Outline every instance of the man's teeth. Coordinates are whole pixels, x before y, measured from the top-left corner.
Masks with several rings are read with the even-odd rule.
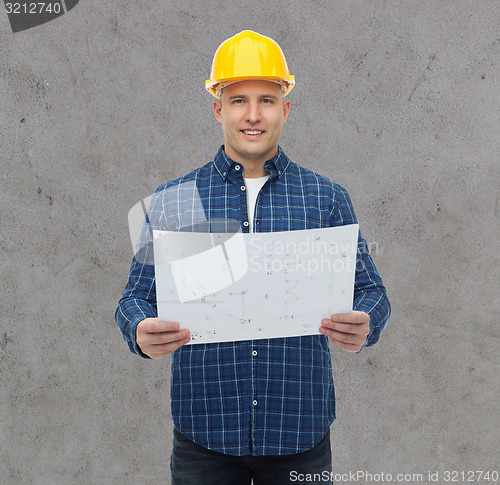
[[[257,135],[262,133],[262,131],[256,130],[243,130],[244,133],[250,135]]]

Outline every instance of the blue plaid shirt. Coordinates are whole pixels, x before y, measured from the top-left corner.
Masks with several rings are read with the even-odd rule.
[[[189,345],[180,348],[172,354],[171,377],[171,410],[175,426],[190,439],[205,448],[232,455],[270,455],[293,454],[308,450],[320,441],[335,418],[335,398],[328,338],[320,334],[309,336]],[[271,175],[258,195],[253,222],[254,232],[289,231],[354,224],[357,220],[348,194],[344,188],[324,177],[291,162],[279,146],[277,155],[266,162],[264,168]],[[242,166],[227,157],[222,145],[212,162],[176,180],[159,186],[156,195],[167,189],[195,186],[200,197],[206,219],[232,219],[239,222],[244,233],[249,231],[247,205]],[[116,320],[131,351],[145,358],[136,342],[136,326],[142,319],[157,316],[154,267],[135,255],[133,260],[128,282],[116,312]],[[389,318],[390,306],[384,287],[360,232],[359,239],[353,308],[370,314],[370,330],[365,347],[376,343]],[[168,201],[163,206],[166,213],[156,219],[161,229],[178,229],[180,218],[193,217],[197,210],[185,211],[183,215]]]

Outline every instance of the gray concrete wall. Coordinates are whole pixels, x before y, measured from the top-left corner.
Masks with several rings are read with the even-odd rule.
[[[125,284],[132,255],[127,218],[128,210],[162,183],[209,161],[222,141],[221,129],[211,113],[211,96],[203,90],[214,52],[221,41],[247,27],[275,38],[282,46],[297,84],[290,97],[293,108],[281,142],[291,159],[340,183],[350,191],[365,236],[375,249],[374,258],[388,289],[393,308],[392,318],[378,345],[355,355],[332,348],[339,414],[331,432],[334,472],[417,473],[440,472],[439,483],[444,483],[444,470],[498,470],[499,330],[499,284],[500,10],[499,0],[422,0],[418,2],[387,0],[258,2],[238,1],[81,1],[71,12],[42,26],[12,34],[5,14],[0,14],[0,224],[1,319],[0,330],[0,484],[168,484],[172,426],[169,405],[169,357],[152,363],[130,354],[114,322],[114,310]]]

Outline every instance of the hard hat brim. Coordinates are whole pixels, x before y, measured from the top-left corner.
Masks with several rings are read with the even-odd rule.
[[[234,77],[230,78],[213,80],[205,80],[205,86],[206,90],[211,93],[215,97],[219,99],[218,93],[217,95],[218,88],[222,89],[234,83],[243,81],[256,80],[263,80],[277,83],[285,86],[283,96],[286,96],[293,88],[295,83],[295,79],[293,75],[290,75],[288,78],[268,76],[258,76],[235,78]]]

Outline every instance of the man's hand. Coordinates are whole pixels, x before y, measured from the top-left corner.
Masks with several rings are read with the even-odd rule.
[[[367,313],[359,311],[353,311],[352,313],[340,314],[336,314],[332,315],[331,319],[322,319],[322,325],[319,330],[322,334],[326,335],[333,344],[338,347],[347,351],[354,352],[359,351],[365,342],[370,330],[369,323],[371,318]]]
[[[136,332],[137,343],[143,353],[154,359],[158,359],[173,352],[183,345],[190,341],[189,330],[179,330],[179,324],[175,322],[171,322],[159,321],[158,318],[148,318],[139,322]]]

